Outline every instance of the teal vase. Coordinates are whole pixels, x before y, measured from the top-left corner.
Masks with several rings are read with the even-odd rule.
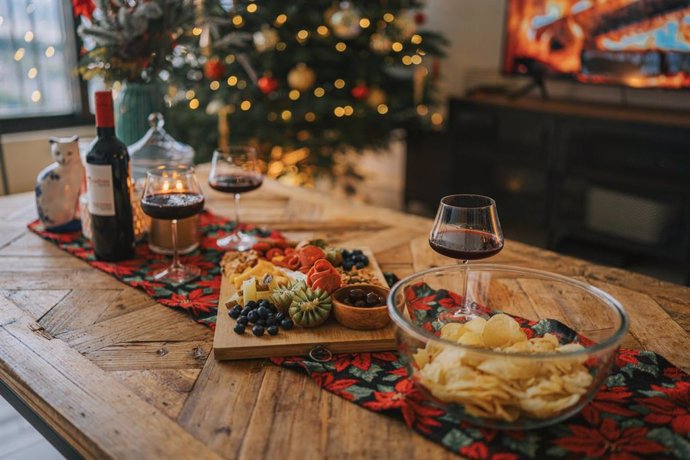
[[[164,107],[162,91],[158,83],[139,83],[125,82],[115,100],[115,127],[117,137],[128,146],[142,138],[149,128],[148,117],[152,112],[162,112]]]

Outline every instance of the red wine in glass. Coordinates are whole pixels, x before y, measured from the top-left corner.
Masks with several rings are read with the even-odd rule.
[[[465,264],[470,260],[483,259],[495,255],[503,249],[504,240],[499,220],[495,201],[491,198],[479,195],[460,195],[448,195],[441,200],[433,226],[429,236],[429,243],[432,249],[438,253],[458,260]],[[470,274],[471,266],[466,266],[463,282],[463,303],[453,314],[446,314],[438,318],[447,321],[458,321],[465,322],[477,317],[485,316],[474,307],[472,302],[468,302],[467,287],[467,279]]]
[[[167,220],[188,218],[202,212],[204,205],[204,197],[200,194],[179,192],[181,193],[163,193],[144,196],[141,201],[142,209],[144,213],[153,218]]]
[[[177,241],[177,220],[190,217],[201,212],[204,206],[204,198],[192,167],[182,166],[162,166],[148,171],[141,200],[141,206],[144,213],[153,218],[171,220],[171,234],[173,246],[173,259],[170,266],[153,274],[154,279],[177,285],[187,282],[199,276],[201,272],[198,267],[184,265],[180,262]]]
[[[209,180],[209,185],[214,189],[220,192],[238,194],[252,191],[260,187],[263,182],[263,178],[255,175],[235,174],[226,174],[224,175],[218,175]]]
[[[448,257],[461,260],[475,260],[490,257],[500,252],[503,247],[503,241],[498,237],[495,234],[480,230],[466,229],[458,229],[456,230],[448,230],[441,234],[435,239],[430,238],[429,242],[432,249],[441,254]]]
[[[256,150],[250,146],[240,146],[236,145],[218,149],[213,154],[208,181],[211,188],[224,193],[229,193],[234,195],[236,228],[239,228],[240,218],[240,200],[241,194],[258,189],[263,184],[263,176],[260,170]],[[238,230],[228,236],[218,239],[216,244],[220,247],[240,251],[249,250],[257,240],[254,236]]]

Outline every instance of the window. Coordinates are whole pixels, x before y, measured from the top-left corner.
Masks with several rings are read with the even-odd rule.
[[[75,114],[81,111],[79,78],[76,72],[76,46],[73,21],[70,2],[58,0],[0,0],[0,120],[30,117],[42,117]]]

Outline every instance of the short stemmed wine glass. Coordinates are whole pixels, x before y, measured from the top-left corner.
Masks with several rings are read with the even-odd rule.
[[[500,252],[504,245],[504,238],[499,220],[495,201],[489,197],[471,194],[458,194],[447,196],[441,199],[435,220],[429,236],[429,245],[438,253],[458,260],[465,264],[470,260],[476,260],[490,257]],[[475,308],[463,300],[463,305],[451,315],[453,321],[466,322],[478,316],[484,316]],[[466,267],[463,285],[463,298],[467,299],[467,278],[470,270]]]
[[[235,215],[236,229],[240,223],[240,200],[241,194],[257,189],[263,184],[263,178],[258,161],[256,150],[250,146],[228,146],[230,147],[215,150],[213,155],[211,168],[209,174],[209,185],[214,189],[221,192],[234,194],[235,202]],[[238,230],[232,234],[216,241],[219,247],[241,251],[249,250],[256,241],[255,237]]]
[[[194,168],[186,166],[162,166],[148,171],[141,200],[142,210],[152,218],[167,220],[171,220],[171,232],[173,248],[173,259],[170,266],[153,274],[154,279],[177,285],[187,282],[199,276],[200,272],[199,268],[182,264],[179,259],[178,246],[177,224],[178,220],[194,216],[203,210],[205,200],[198,182],[194,173]]]

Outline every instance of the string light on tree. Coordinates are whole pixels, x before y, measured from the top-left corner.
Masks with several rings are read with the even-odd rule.
[[[309,175],[313,168],[332,168],[334,152],[349,149],[361,149],[386,144],[389,131],[400,126],[415,127],[433,125],[435,120],[430,87],[434,82],[433,77],[417,78],[424,52],[435,58],[440,52],[443,40],[437,34],[417,30],[420,25],[414,12],[423,5],[420,0],[370,2],[330,0],[325,7],[312,3],[255,2],[248,0],[233,0],[231,8],[222,16],[217,16],[219,32],[201,61],[204,65],[203,84],[186,84],[197,92],[193,97],[208,107],[222,102],[234,143],[251,142],[266,148],[266,168],[269,176],[290,176],[292,182]],[[228,105],[236,105],[237,113],[233,115],[227,112]],[[402,62],[416,70],[403,72]],[[215,66],[224,73],[220,77],[213,72]],[[221,111],[209,112],[221,117]]]

